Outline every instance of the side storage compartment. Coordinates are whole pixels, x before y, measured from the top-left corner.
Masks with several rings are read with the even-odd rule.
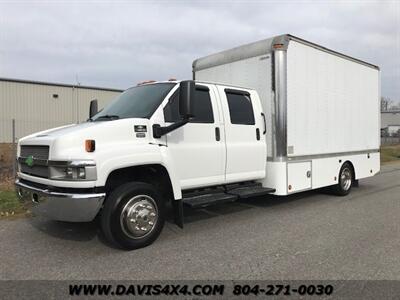
[[[287,188],[288,194],[302,191],[307,190],[312,188],[312,165],[311,161],[302,161],[300,162],[288,162],[287,167],[288,184]]]

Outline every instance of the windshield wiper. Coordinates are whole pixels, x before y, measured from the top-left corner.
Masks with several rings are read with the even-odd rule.
[[[95,120],[92,121],[96,121],[102,119],[115,120],[121,118],[117,115],[105,115],[97,117]]]

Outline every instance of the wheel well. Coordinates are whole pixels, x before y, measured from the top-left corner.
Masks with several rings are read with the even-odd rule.
[[[117,187],[125,183],[136,181],[145,182],[153,185],[159,189],[160,193],[168,199],[173,199],[173,193],[172,186],[168,172],[164,166],[156,164],[151,164],[149,165],[135,166],[118,169],[111,172],[108,177],[106,182],[105,189],[107,194]]]
[[[353,176],[353,181],[357,180],[356,179],[356,175],[354,166],[352,162],[348,160],[344,162],[342,166],[347,163],[351,167]]]

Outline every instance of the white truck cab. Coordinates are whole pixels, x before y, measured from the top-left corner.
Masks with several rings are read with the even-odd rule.
[[[125,249],[135,249],[149,245],[158,237],[164,225],[167,203],[172,203],[175,222],[183,228],[183,204],[196,208],[224,202],[269,194],[282,195],[328,186],[340,195],[347,195],[358,179],[374,175],[379,171],[379,68],[323,48],[289,35],[284,35],[237,48],[196,60],[193,65],[193,75],[198,80],[151,82],[128,89],[102,110],[97,113],[96,104],[92,103],[90,119],[85,123],[47,130],[20,139],[18,145],[18,174],[16,182],[17,192],[23,202],[29,203],[33,212],[56,220],[76,222],[88,222],[99,216],[102,229],[107,239]],[[338,78],[347,72],[355,73],[342,81]],[[355,103],[364,104],[364,110],[360,110]],[[318,58],[318,63],[311,62],[314,55]],[[360,83],[366,80],[370,85],[364,86]]]

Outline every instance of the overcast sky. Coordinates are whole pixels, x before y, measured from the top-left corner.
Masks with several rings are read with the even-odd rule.
[[[191,63],[196,58],[243,44],[285,33],[289,33],[380,66],[382,73],[382,95],[400,101],[400,1],[223,1],[153,1],[105,2],[77,1],[5,2],[0,0],[0,77],[5,77],[67,83],[74,83],[77,75],[80,84],[120,88],[126,88],[146,79],[164,80],[172,77],[183,79],[191,77]]]

